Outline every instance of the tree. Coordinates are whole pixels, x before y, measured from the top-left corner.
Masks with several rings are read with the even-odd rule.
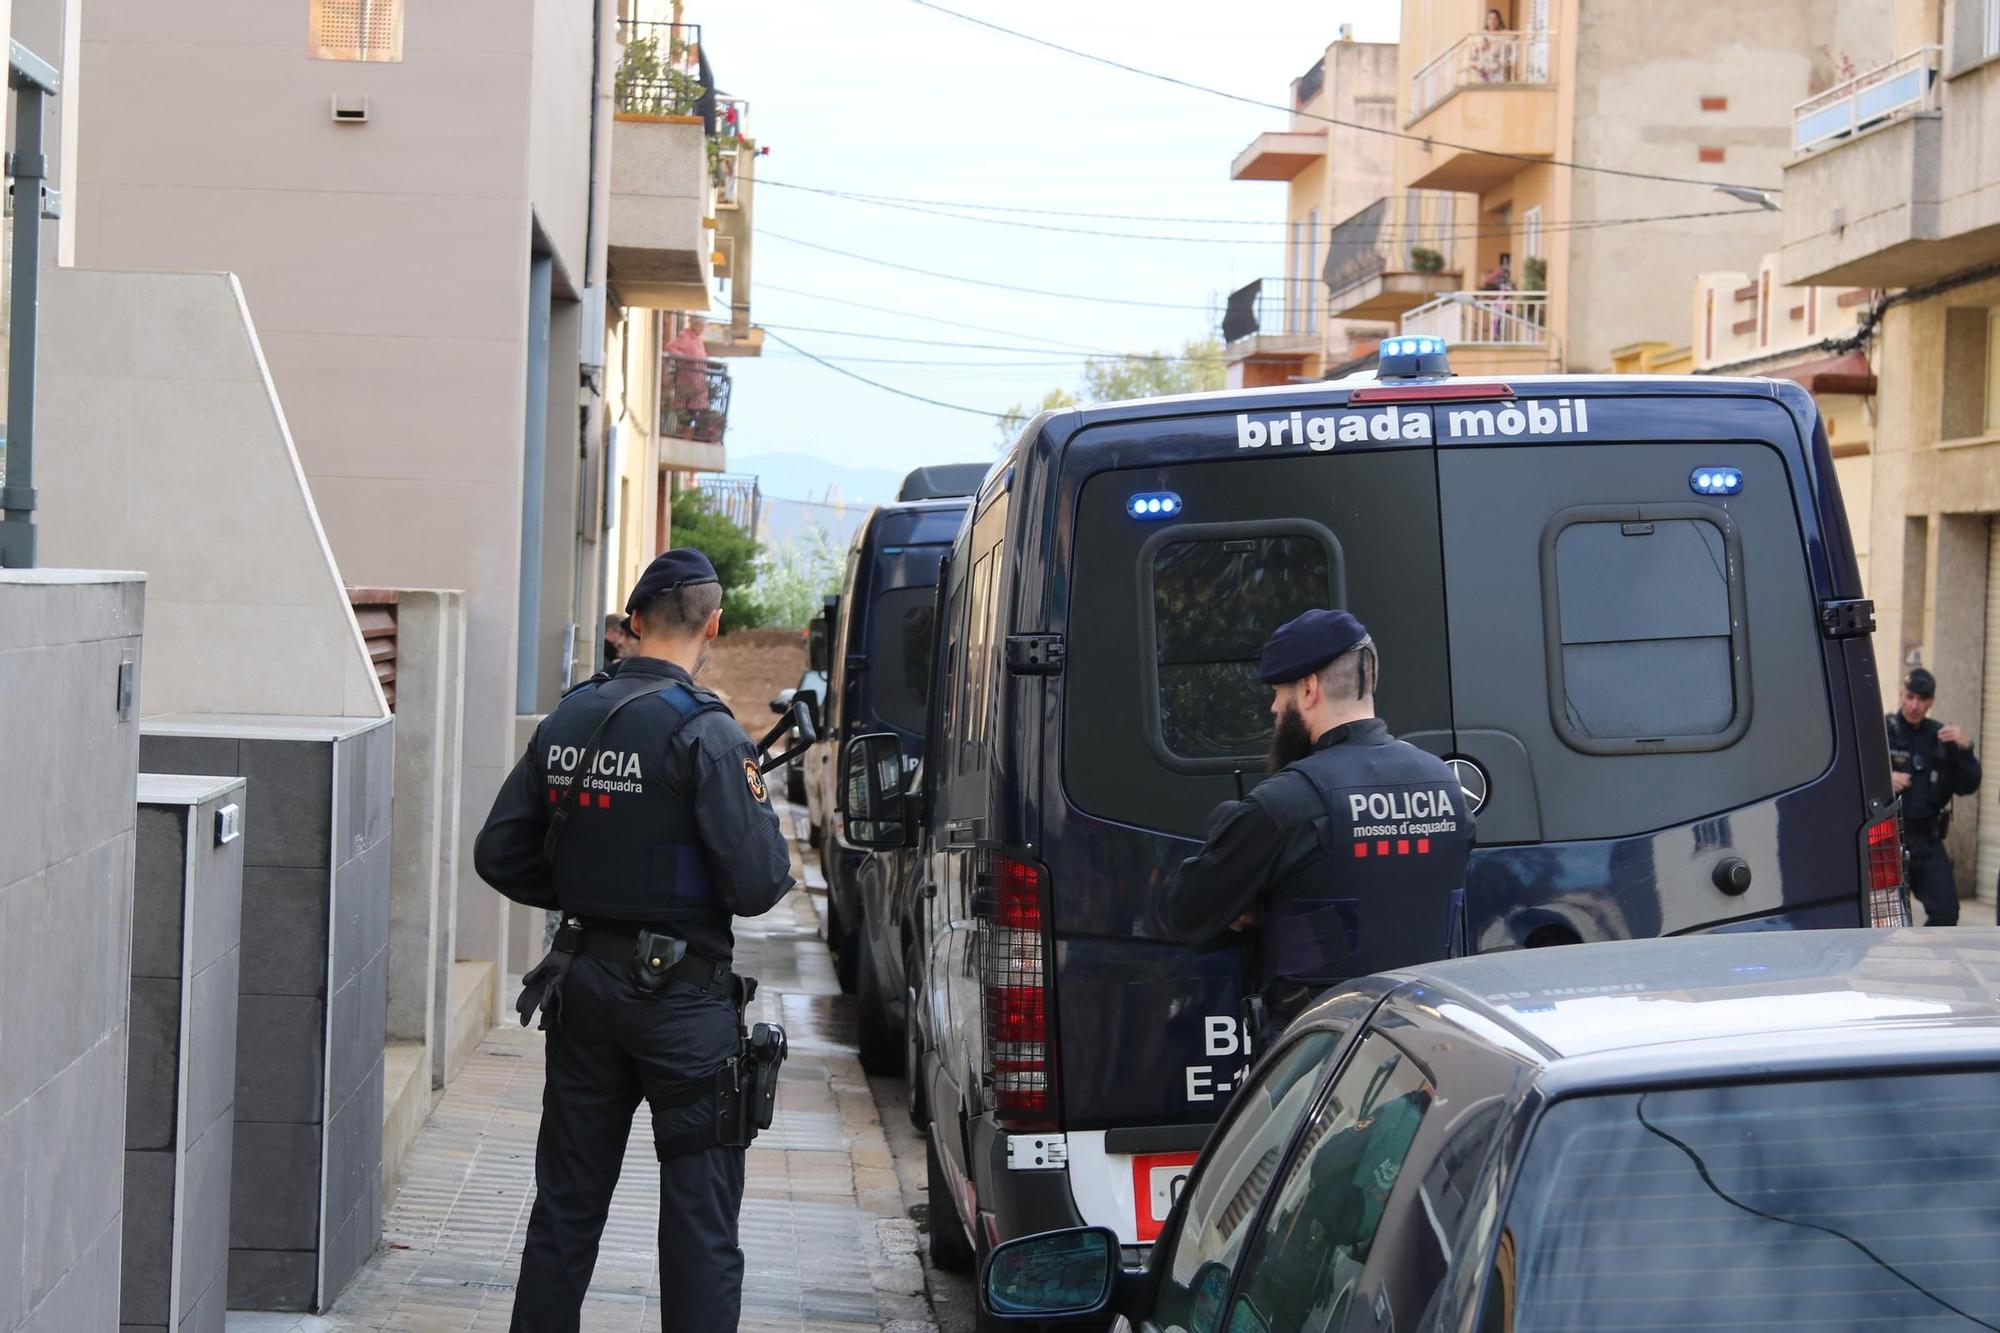
[[[1185,343],[1178,354],[1160,352],[1088,359],[1084,365],[1079,394],[1061,388],[1051,389],[1034,409],[1016,403],[996,418],[1004,447],[1010,445],[1028,419],[1040,411],[1076,405],[1080,402],[1099,402],[1172,395],[1224,388],[1226,373],[1221,340],[1211,335]]]
[[[839,594],[843,573],[843,552],[827,532],[816,523],[811,523],[796,541],[760,558],[756,591],[760,623],[770,626],[803,627],[819,612],[826,597]]]
[[[714,507],[713,500],[698,487],[687,488],[674,497],[671,508],[671,539],[674,545],[700,549],[715,567],[724,588],[722,632],[762,625],[757,588],[758,545],[751,533]]]

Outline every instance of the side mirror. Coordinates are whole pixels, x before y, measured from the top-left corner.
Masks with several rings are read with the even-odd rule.
[[[892,733],[875,733],[853,738],[843,750],[841,772],[846,839],[856,847],[871,850],[901,847],[907,843],[908,824],[905,812],[905,768],[900,737]]]
[[[789,688],[781,691],[769,701],[769,708],[774,716],[783,716],[790,710],[796,691]]]
[[[988,1258],[979,1291],[985,1312],[999,1319],[1024,1321],[1055,1318],[1085,1318],[1106,1312],[1120,1276],[1120,1250],[1117,1235],[1105,1227],[1066,1229],[1012,1240],[997,1247]]]
[[[821,718],[821,703],[816,690],[809,688],[791,691],[791,705],[805,720],[809,734],[802,734],[801,740],[817,740],[823,733]]]
[[[806,668],[823,676],[828,672],[828,662],[833,654],[828,645],[832,640],[832,629],[835,623],[831,607],[815,615],[806,628]]]

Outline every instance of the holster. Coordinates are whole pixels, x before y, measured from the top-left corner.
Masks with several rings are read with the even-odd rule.
[[[739,1052],[707,1079],[689,1080],[682,1095],[663,1104],[692,1105],[705,1092],[713,1099],[714,1113],[709,1125],[702,1130],[656,1141],[656,1151],[661,1161],[714,1146],[747,1149],[761,1131],[770,1127],[774,1120],[780,1069],[789,1051],[783,1026],[761,1022],[745,1030],[745,1012],[758,987],[755,978],[733,977],[733,998],[738,1014]]]

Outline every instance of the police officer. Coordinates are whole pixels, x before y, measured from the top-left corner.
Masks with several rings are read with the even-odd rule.
[[[548,958],[525,978],[521,1021],[541,1006],[548,1062],[536,1163],[537,1195],[526,1234],[511,1326],[515,1333],[575,1333],[638,1102],[649,1102],[663,1187],[659,1233],[664,1329],[708,1333],[737,1327],[743,1264],[736,1226],[746,1177],[744,1149],[718,1143],[717,1074],[741,1050],[731,920],[766,913],[792,886],[788,852],[749,738],[717,697],[693,684],[720,623],[721,584],[709,559],[694,549],[674,549],[651,562],[626,603],[639,642],[612,677],[601,674],[571,692],[538,727],[526,753],[503,784],[474,849],[480,877],[517,903],[561,910],[564,925]]]
[[[1278,628],[1261,651],[1259,677],[1274,687],[1271,777],[1242,800],[1224,803],[1211,814],[1207,845],[1178,868],[1163,897],[1161,923],[1169,937],[1194,947],[1247,931],[1249,1026],[1262,1037],[1276,1031],[1320,989],[1344,979],[1440,957],[1448,952],[1454,892],[1462,889],[1475,826],[1462,789],[1443,760],[1392,737],[1373,711],[1378,669],[1376,650],[1363,625],[1344,610],[1312,610]]]
[[[1924,905],[1926,926],[1955,926],[1960,915],[1953,865],[1944,847],[1952,797],[1974,794],[1981,782],[1981,766],[1962,729],[1929,718],[1937,685],[1933,674],[1920,667],[1910,671],[1904,679],[1899,710],[1886,718],[1894,790],[1902,796],[1902,811],[1909,880],[1913,895]]]

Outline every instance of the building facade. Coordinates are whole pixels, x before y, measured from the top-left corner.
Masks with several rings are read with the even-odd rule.
[[[1791,285],[1880,290],[1866,317],[1877,393],[1866,509],[1879,665],[1886,682],[1919,660],[1939,677],[1936,715],[1968,728],[1989,758],[2000,743],[2000,133],[2000,0],[1901,0],[1859,7],[1880,32],[1884,57],[1795,108],[1791,162],[1784,169],[1785,207],[1779,278]],[[2000,826],[1990,790],[1960,804],[1952,837],[1963,892],[1991,898],[2000,868]]]

